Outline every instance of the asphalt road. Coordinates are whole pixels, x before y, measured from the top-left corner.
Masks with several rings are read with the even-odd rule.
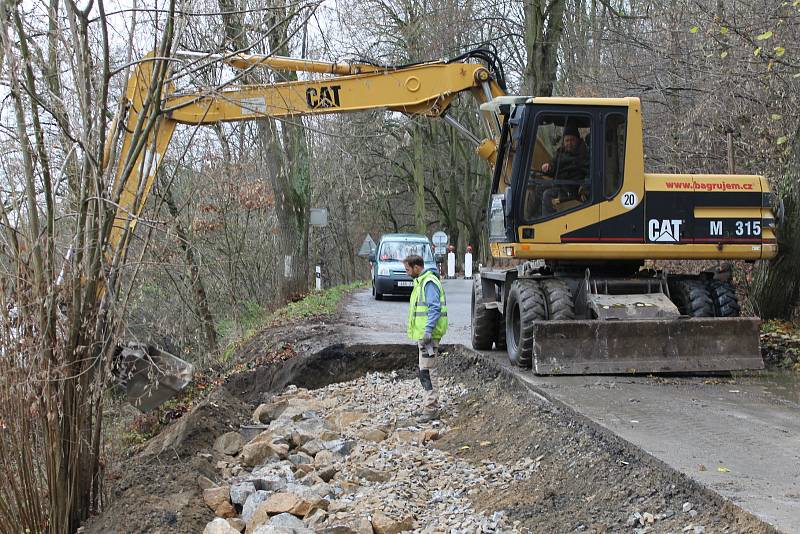
[[[664,378],[621,376],[536,377],[530,371],[514,368],[514,372],[545,397],[562,403],[723,496],[784,532],[800,534],[800,407],[797,381],[782,384],[770,377],[742,376],[734,378]],[[346,337],[356,343],[387,344],[410,344],[405,336],[407,298],[390,298],[376,302],[365,289],[355,294],[346,307]],[[443,342],[470,347],[470,303],[471,281],[445,280],[444,286],[447,297],[450,328]],[[483,353],[510,369],[505,352],[492,351]]]

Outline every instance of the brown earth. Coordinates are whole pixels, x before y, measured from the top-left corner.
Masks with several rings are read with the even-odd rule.
[[[534,479],[513,482],[506,491],[478,494],[473,505],[488,513],[505,510],[510,524],[517,520],[520,529],[536,532],[634,532],[626,523],[632,513],[675,514],[657,521],[650,532],[679,532],[689,524],[705,526],[705,532],[774,532],[769,527],[625,442],[594,426],[567,408],[545,402],[516,379],[470,351],[454,348],[440,361],[441,373],[465,384],[473,394],[459,401],[459,409],[448,425],[453,428],[434,445],[473,462],[490,461],[507,462],[520,456],[535,457],[540,464]],[[214,516],[204,504],[196,478],[201,475],[217,481],[216,462],[225,458],[211,449],[215,438],[247,421],[255,406],[291,384],[310,389],[353,379],[369,371],[402,369],[411,374],[417,361],[413,348],[334,345],[335,325],[309,321],[286,332],[284,327],[263,332],[241,347],[237,354],[244,367],[193,409],[147,443],[142,450],[116,468],[110,503],[104,513],[88,522],[85,533],[199,533]],[[257,361],[270,362],[269,354],[285,353],[288,342],[296,356],[258,366]],[[684,502],[691,502],[699,514],[693,519],[681,511]]]

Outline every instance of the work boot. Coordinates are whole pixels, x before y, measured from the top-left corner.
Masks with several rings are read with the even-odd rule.
[[[429,412],[423,413],[417,418],[417,422],[421,424],[428,423],[434,421],[439,420],[439,414],[438,410],[433,412]]]

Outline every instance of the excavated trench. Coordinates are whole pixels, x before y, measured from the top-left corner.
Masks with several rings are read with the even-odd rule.
[[[449,403],[456,409],[445,415],[440,439],[429,444],[477,466],[489,462],[514,462],[524,457],[535,458],[538,466],[530,479],[512,481],[506,492],[488,488],[470,496],[474,507],[489,514],[502,510],[520,532],[683,532],[769,533],[778,531],[709,490],[562,405],[547,400],[508,371],[480,355],[459,346],[445,346],[437,367],[444,380],[465,386],[467,394]],[[312,389],[356,379],[370,372],[395,372],[396,379],[414,379],[417,351],[411,346],[331,345],[313,353],[234,375],[205,401],[151,441],[143,452],[132,460],[114,489],[114,499],[108,510],[89,524],[85,532],[201,532],[213,515],[203,502],[196,476],[219,477],[214,467],[218,456],[211,450],[216,437],[246,422],[255,406],[291,385]],[[126,518],[124,525],[117,520],[122,513]],[[685,503],[691,503],[691,511],[684,511]]]

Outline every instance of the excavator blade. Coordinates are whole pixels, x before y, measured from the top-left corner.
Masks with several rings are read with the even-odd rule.
[[[670,318],[664,319],[604,321],[598,320],[536,321],[534,330],[533,369],[536,375],[577,374],[665,373],[702,372],[763,369],[764,365],[759,348],[759,318]]]

